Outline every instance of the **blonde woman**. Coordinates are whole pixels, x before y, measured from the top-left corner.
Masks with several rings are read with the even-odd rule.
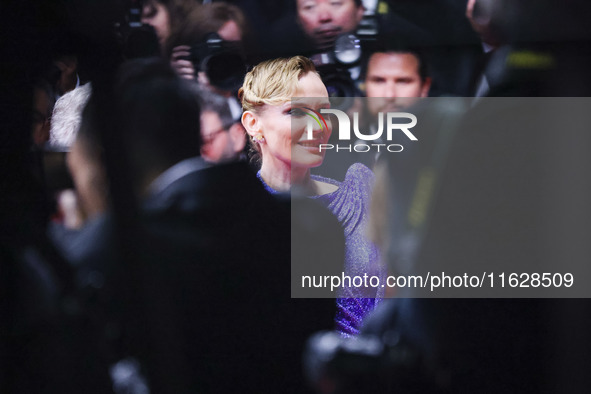
[[[254,149],[261,155],[261,168],[257,175],[270,193],[288,192],[296,187],[310,197],[320,200],[339,220],[344,229],[346,243],[345,274],[352,276],[377,276],[383,279],[384,271],[379,264],[379,254],[377,248],[365,237],[373,175],[368,168],[360,164],[355,164],[349,168],[345,180],[341,182],[310,174],[310,169],[322,165],[325,153],[319,149],[320,144],[326,144],[332,131],[330,122],[313,125],[311,136],[307,131],[307,116],[330,106],[327,90],[311,61],[304,57],[298,56],[287,59],[277,59],[264,62],[256,66],[246,75],[244,83],[239,93],[243,109],[242,122],[251,139]],[[336,319],[337,329],[347,336],[357,334],[363,319],[376,305],[383,295],[383,288],[370,289],[369,295],[367,289],[345,288],[345,297],[337,301],[338,309]]]

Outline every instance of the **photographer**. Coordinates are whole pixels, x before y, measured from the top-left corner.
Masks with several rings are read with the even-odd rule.
[[[242,51],[242,42],[246,34],[246,20],[242,12],[238,7],[222,2],[206,4],[193,8],[184,21],[172,32],[167,45],[167,52],[170,56],[172,66],[182,78],[195,79],[206,86],[210,84],[209,77],[204,71],[208,59],[218,48],[218,40],[221,51],[232,51],[237,53]],[[208,40],[211,36],[211,32],[217,34],[216,43],[212,45]]]
[[[238,52],[245,35],[246,27],[246,21],[242,12],[238,7],[222,2],[203,4],[190,0],[148,0],[143,4],[141,12],[141,23],[153,26],[159,44],[161,53],[169,59],[172,67],[183,78],[192,80],[197,79],[202,85],[210,86],[210,78],[204,70],[206,59],[215,53],[227,50],[231,47]],[[208,42],[211,33],[217,34],[212,44]],[[215,86],[225,91],[226,86]],[[240,76],[241,78],[246,70],[242,70]],[[221,85],[215,81],[213,85]]]

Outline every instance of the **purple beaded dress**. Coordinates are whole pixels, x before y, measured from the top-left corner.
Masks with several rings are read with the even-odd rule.
[[[369,206],[374,177],[372,171],[361,163],[355,163],[348,169],[345,179],[342,183],[329,178],[312,175],[312,179],[338,186],[337,190],[331,193],[313,197],[321,202],[336,216],[343,227],[345,238],[345,275],[362,277],[366,274],[370,276],[376,276],[380,277],[380,283],[384,283],[385,269],[381,267],[379,251],[375,245],[368,240],[365,234],[369,215]],[[384,289],[379,287],[371,294],[372,298],[367,298],[367,289],[362,291],[354,288],[345,288],[344,293],[347,298],[337,298],[337,312],[335,320],[338,331],[347,336],[357,334],[365,316],[374,309],[383,296]],[[258,176],[268,191],[272,193],[278,193],[263,181],[259,172]]]

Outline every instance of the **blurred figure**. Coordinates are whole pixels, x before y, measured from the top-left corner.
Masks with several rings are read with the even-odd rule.
[[[323,50],[331,48],[339,35],[355,31],[363,16],[365,10],[361,0],[344,0],[340,1],[326,0],[297,0],[297,19],[302,29],[318,50]]]
[[[201,149],[201,156],[207,161],[213,163],[219,163],[244,159],[244,151],[246,144],[246,133],[241,123],[233,118],[227,99],[214,93],[204,89],[199,89],[199,95],[201,107],[201,132],[203,143]]]

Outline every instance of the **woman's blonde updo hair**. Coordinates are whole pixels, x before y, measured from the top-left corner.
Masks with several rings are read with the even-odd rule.
[[[297,56],[289,58],[281,58],[265,61],[259,64],[246,74],[243,85],[238,92],[238,96],[242,104],[243,111],[255,111],[264,104],[275,105],[281,104],[290,100],[295,91],[299,79],[304,75],[310,72],[316,73],[316,69],[313,62],[308,58],[301,56]]]

